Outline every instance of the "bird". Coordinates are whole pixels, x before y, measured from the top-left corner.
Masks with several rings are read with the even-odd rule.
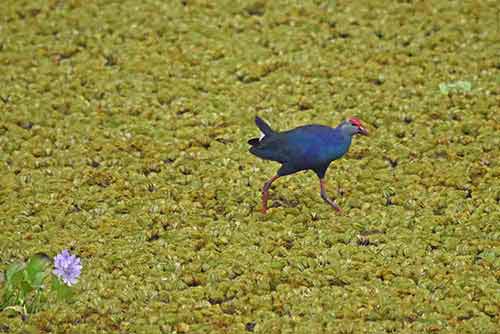
[[[325,174],[331,162],[340,158],[348,152],[354,135],[368,136],[368,132],[357,117],[352,117],[344,121],[334,128],[328,126],[315,124],[300,126],[290,130],[281,132],[273,130],[261,117],[255,116],[255,123],[261,132],[261,137],[248,140],[250,147],[249,152],[262,159],[279,162],[281,166],[275,175],[265,182],[262,191],[262,207],[261,211],[265,214],[268,210],[267,204],[269,195],[269,190],[273,182],[282,177],[302,171],[312,170],[318,176],[320,184],[320,195],[323,201],[340,213],[341,209],[336,202],[328,197],[326,190]]]

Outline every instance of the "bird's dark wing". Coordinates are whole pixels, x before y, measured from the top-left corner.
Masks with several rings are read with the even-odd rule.
[[[318,151],[324,144],[324,140],[318,133],[314,131],[314,126],[304,126],[288,131],[274,134],[270,136],[266,136],[255,145],[250,151],[254,154],[264,159],[276,161],[305,167],[314,163],[312,160],[317,159]],[[253,139],[252,144],[256,143]]]
[[[288,160],[291,153],[290,148],[285,137],[281,133],[277,133],[271,136],[266,136],[261,140],[255,138],[250,140],[249,143],[254,146],[250,148],[250,152],[255,155],[263,159],[275,161],[282,163],[286,163]]]

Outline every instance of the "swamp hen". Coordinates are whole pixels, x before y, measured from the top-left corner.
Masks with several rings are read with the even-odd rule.
[[[247,142],[252,146],[249,151],[256,156],[262,159],[276,161],[282,164],[276,175],[265,183],[262,190],[262,212],[266,214],[269,189],[274,181],[281,177],[305,170],[313,170],[320,179],[320,195],[324,201],[339,212],[340,208],[335,201],[329,198],[326,192],[324,176],[331,162],[340,158],[347,153],[351,144],[352,136],[357,134],[368,135],[368,131],[363,127],[360,120],[356,118],[351,118],[339,124],[336,128],[320,125],[306,125],[282,132],[275,131],[260,117],[256,116],[255,123],[262,133],[264,137],[251,139]]]

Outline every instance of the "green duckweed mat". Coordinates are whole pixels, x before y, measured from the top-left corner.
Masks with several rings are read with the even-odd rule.
[[[25,319],[8,311],[0,312],[0,333],[499,333],[500,293],[500,107],[500,8],[496,1],[265,1],[199,0],[165,1],[1,0],[0,19],[0,270],[39,251],[53,256],[65,247],[81,257],[84,266],[73,303],[51,304]],[[372,136],[355,139],[348,156],[333,163],[327,174],[328,190],[345,210],[339,215],[321,201],[316,175],[303,173],[278,180],[271,190],[269,215],[260,215],[260,188],[279,166],[275,163],[262,161],[248,153],[247,139],[259,134],[252,120],[257,113],[282,130],[309,123],[335,125],[351,115],[363,119]]]

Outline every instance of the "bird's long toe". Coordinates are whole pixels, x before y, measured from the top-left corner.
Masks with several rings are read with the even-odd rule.
[[[339,213],[343,211],[342,210],[338,204],[334,201],[333,205],[332,206],[336,211],[337,212]]]
[[[322,196],[323,200],[338,212],[341,212],[341,208],[340,207],[336,202],[335,200],[331,200],[328,196],[324,195],[326,196]]]

